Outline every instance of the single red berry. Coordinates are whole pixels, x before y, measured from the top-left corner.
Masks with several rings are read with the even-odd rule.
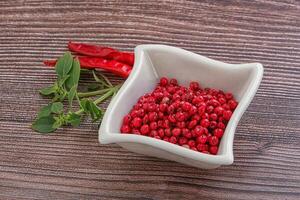
[[[193,97],[192,103],[197,106],[199,106],[202,101],[203,103],[204,99],[202,96],[198,96],[194,98]]]
[[[188,113],[190,116],[196,114],[198,110],[196,106],[192,106],[190,110],[189,109]]]
[[[208,135],[209,133],[207,128],[203,128],[204,132],[204,134]]]
[[[209,114],[208,113],[204,113],[201,117],[201,119],[209,119]]]
[[[230,110],[230,109],[229,105],[225,103],[226,104],[224,104],[221,106],[225,109],[223,110]]]
[[[188,144],[190,148],[195,147],[196,143],[194,140],[189,140],[187,144]]]
[[[203,127],[198,125],[198,127],[197,125],[194,129],[195,136],[197,137],[203,134],[204,134],[204,130]]]
[[[215,113],[220,116],[221,115],[223,114],[224,110],[224,108],[220,106],[219,106],[214,109],[214,113]]]
[[[189,102],[184,102],[182,106],[183,111],[187,111],[187,112],[191,110],[192,106]]]
[[[197,146],[197,150],[201,152],[206,151],[208,151],[208,147],[209,148],[207,144],[205,144],[199,143]]]
[[[174,86],[177,86],[178,85],[178,81],[177,80],[173,78],[174,79],[170,79],[170,84]]]
[[[163,86],[163,87],[168,85],[168,79],[166,77],[162,77],[160,80],[160,85]]]
[[[201,119],[200,115],[196,114],[194,115],[193,115],[191,119],[194,120],[198,121],[197,122]]]
[[[197,125],[197,121],[195,120],[191,120],[188,125],[189,130],[190,129],[192,129]]]
[[[148,124],[149,120],[149,116],[146,114],[143,118],[143,124]]]
[[[142,108],[146,111],[150,110],[149,109],[149,103],[144,103]]]
[[[150,132],[150,128],[149,125],[145,124],[140,128],[140,131],[142,135],[146,135]]]
[[[207,141],[207,136],[204,134],[201,135],[196,138],[196,142],[198,143],[205,144]]]
[[[227,110],[223,112],[223,118],[228,121],[229,121],[232,115],[232,111],[228,110]]]
[[[140,129],[132,129],[131,133],[132,132],[134,134],[140,135],[141,134],[139,130]]]
[[[170,121],[167,119],[166,118],[163,122],[163,128],[170,128]]]
[[[165,97],[163,97],[160,103],[163,104],[168,104],[170,101],[170,97],[169,96],[165,96],[167,95],[165,94],[164,93]]]
[[[222,122],[218,122],[217,127],[221,129],[225,129],[225,124]]]
[[[165,103],[161,103],[159,106],[159,111],[163,113],[166,111],[167,111],[168,105]]]
[[[172,96],[172,100],[174,101],[179,100],[181,99],[181,95],[180,95],[176,93]]]
[[[149,116],[149,121],[154,122],[152,121],[157,121],[158,117],[158,114],[155,112],[151,112],[147,115]]]
[[[151,130],[149,134],[150,137],[153,137],[158,136],[158,131],[154,130]]]
[[[158,126],[157,122],[151,122],[150,124],[150,128],[151,130],[155,130],[159,127]]]
[[[188,140],[184,137],[180,137],[178,141],[179,146],[180,145],[183,145],[187,143]]]
[[[226,103],[226,99],[222,97],[218,99],[218,100],[221,105],[225,103]]]
[[[202,119],[200,123],[201,126],[206,128],[209,127],[210,123],[208,119]]]
[[[173,115],[169,115],[168,118],[168,120],[172,123],[176,123],[177,119],[176,121],[175,115],[171,114]]]
[[[142,123],[142,119],[138,117],[134,117],[136,118],[133,118],[132,122],[132,126],[136,128],[137,128],[141,127]]]
[[[124,125],[128,125],[131,121],[131,119],[132,119],[130,115],[125,115],[123,119],[123,123]]]
[[[198,151],[196,147],[190,147],[191,150]]]
[[[186,128],[183,128],[182,130],[182,134],[185,138],[190,139],[192,136],[191,132]]]
[[[233,94],[231,93],[225,93],[225,97],[228,101],[229,100],[233,98]]]
[[[171,129],[169,128],[165,129],[164,128],[164,132],[167,137],[171,137],[172,136]]]
[[[210,123],[209,128],[214,129],[217,127],[217,122],[215,121],[210,121]]]
[[[124,133],[130,133],[131,132],[131,128],[127,125],[123,125],[121,128],[121,132]]]
[[[214,135],[215,136],[220,139],[220,137],[221,139],[224,133],[223,129],[218,128],[213,131]]]
[[[218,147],[216,146],[210,146],[209,148],[209,152],[214,155],[216,155],[218,151]]]
[[[178,137],[181,133],[181,129],[179,128],[174,128],[172,131],[172,135],[176,137]]]
[[[141,108],[137,110],[139,118],[140,117],[144,117],[145,113],[145,110],[142,108]]]
[[[175,136],[171,136],[169,140],[170,143],[176,144],[177,142],[177,138]]]
[[[201,117],[205,112],[206,110],[206,106],[202,105],[203,106],[199,106],[198,109],[198,113]]]
[[[153,137],[160,140],[161,140],[161,137],[157,135],[155,136]]]
[[[178,128],[185,128],[186,127],[186,123],[183,121],[181,122],[177,122],[176,125]]]
[[[211,106],[206,107],[206,112],[208,113],[212,113],[214,111],[214,107],[210,105]]]
[[[163,129],[160,129],[157,131],[159,136],[162,138],[165,136],[164,131]]]
[[[157,121],[157,125],[159,128],[163,128],[164,122],[163,120],[159,120]]]
[[[231,110],[233,110],[237,107],[238,103],[234,100],[230,100],[229,99],[228,104]]]
[[[169,142],[169,137],[165,136],[163,139],[164,141]]]
[[[171,93],[169,94],[174,94],[176,92],[176,88],[173,86],[168,86],[167,88],[167,92]]]
[[[218,145],[219,141],[218,137],[214,136],[210,136],[212,137],[208,137],[208,140],[209,144],[213,146]]]
[[[210,120],[216,121],[218,119],[218,115],[215,113],[213,113],[209,115]]]
[[[175,116],[176,120],[181,122],[185,120],[185,118],[186,118],[184,113],[182,112],[177,112]]]
[[[130,114],[132,118],[138,117],[139,115],[137,110],[132,110]]]
[[[200,86],[198,82],[192,81],[191,83],[190,81],[190,86],[189,86],[191,90],[195,91],[200,89]]]

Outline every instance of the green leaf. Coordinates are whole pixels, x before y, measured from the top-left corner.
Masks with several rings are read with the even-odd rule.
[[[78,58],[75,58],[73,62],[73,64],[71,69],[69,73],[70,77],[67,79],[65,83],[67,88],[70,89],[75,85],[78,85],[80,74],[80,64]]]
[[[67,75],[65,76],[61,79],[58,80],[58,84],[60,88],[61,86],[61,89],[64,85],[64,84],[66,81],[70,76],[71,75]]]
[[[38,132],[43,133],[48,133],[52,132],[56,130],[56,128],[53,128],[53,124],[55,123],[55,120],[52,115],[48,116],[47,116],[39,118],[32,124],[32,129]]]
[[[77,92],[77,85],[74,85],[70,90],[68,94],[68,100],[70,109],[72,107],[72,103],[75,96]]]
[[[63,121],[58,117],[54,117],[55,121],[52,126],[52,127],[56,129],[62,126],[63,125]]]
[[[49,105],[42,107],[39,112],[37,116],[37,118],[46,117],[50,115],[51,114],[51,110],[52,104],[49,104]]]
[[[59,79],[61,79],[63,78],[68,74],[72,67],[73,59],[73,58],[70,52],[66,52],[63,56],[58,59],[55,66],[55,69]]]
[[[43,88],[39,91],[41,95],[47,96],[51,95],[55,93],[57,89],[57,85],[54,84],[54,85],[44,88]]]
[[[80,104],[82,108],[84,111],[85,112],[90,115],[93,120],[93,121],[97,121],[98,119],[102,118],[103,114],[103,110],[100,109],[95,103],[88,99],[83,99],[82,101],[81,99],[81,104]]]
[[[59,114],[63,112],[63,104],[60,102],[56,102],[52,104],[51,108],[51,112],[54,113]]]
[[[79,125],[81,120],[81,116],[75,113],[69,113],[68,117],[67,118],[67,123],[69,123],[73,126],[75,126],[75,127]]]

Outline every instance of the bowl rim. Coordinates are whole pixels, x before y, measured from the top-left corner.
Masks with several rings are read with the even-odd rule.
[[[139,45],[134,49],[135,57],[135,62],[131,73],[120,89],[118,93],[109,104],[98,132],[98,139],[101,144],[118,143],[136,143],[149,145],[155,148],[161,149],[180,156],[205,163],[223,165],[227,165],[232,164],[234,159],[233,154],[233,141],[236,128],[243,114],[252,100],[260,84],[263,76],[263,64],[257,63],[229,64],[200,55],[180,48],[166,45],[154,44],[147,44],[145,45]],[[207,154],[195,151],[161,140],[145,136],[130,134],[122,134],[119,132],[114,133],[108,132],[108,126],[106,121],[111,112],[112,108],[123,93],[133,84],[135,77],[141,69],[143,61],[142,58],[143,54],[147,54],[148,49],[158,49],[180,54],[196,59],[213,64],[222,68],[236,68],[238,69],[242,66],[251,68],[255,70],[255,75],[251,82],[245,95],[241,99],[238,106],[234,112],[226,128],[226,133],[228,130],[228,139],[224,144],[225,146],[225,154],[213,155]]]

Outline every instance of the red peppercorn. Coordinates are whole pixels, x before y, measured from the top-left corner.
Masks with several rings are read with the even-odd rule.
[[[178,141],[179,146],[180,145],[183,145],[187,143],[188,140],[184,137],[180,137]]]
[[[163,113],[167,110],[168,106],[166,103],[161,103],[159,106],[159,111]]]
[[[166,77],[162,77],[160,80],[160,85],[163,86],[163,87],[168,85],[168,79]]]
[[[195,147],[196,144],[194,140],[189,140],[187,144],[188,144],[190,148]]]
[[[131,121],[131,119],[132,119],[130,115],[125,115],[123,119],[123,123],[124,125],[128,125]]]
[[[150,122],[157,121],[158,117],[158,114],[155,112],[151,112],[147,115],[149,116],[149,120]]]
[[[192,106],[190,110],[189,109],[188,113],[190,116],[196,114],[198,110],[196,106]]]
[[[218,115],[219,116],[223,114],[224,108],[220,106],[219,106],[214,109],[214,113]]]
[[[193,97],[192,103],[197,106],[199,106],[202,101],[203,103],[204,99],[202,96],[198,96],[194,98]]]
[[[207,144],[205,144],[199,143],[196,148],[197,148],[197,150],[201,152],[206,151],[208,151],[208,147],[209,148]]]
[[[226,103],[226,99],[222,97],[221,96],[218,100],[221,105],[225,103]]]
[[[170,79],[170,84],[174,86],[177,86],[178,84],[177,80],[175,79]]]
[[[132,129],[131,133],[132,132],[134,134],[140,135],[141,134],[139,130],[140,129]]]
[[[121,132],[124,133],[130,133],[131,132],[131,128],[127,125],[123,125],[121,128]]]
[[[221,139],[224,133],[224,131],[222,129],[218,128],[213,131],[214,135],[215,136],[220,139]]]
[[[179,128],[174,128],[172,131],[172,135],[176,137],[178,137],[181,133],[181,129]]]
[[[210,123],[209,128],[214,129],[217,127],[217,122],[215,121],[210,121]]]
[[[200,123],[201,126],[206,128],[209,127],[210,123],[208,119],[202,119]]]
[[[231,110],[234,110],[237,106],[238,105],[236,101],[234,100],[230,100],[229,99],[228,104]]]
[[[157,122],[151,122],[150,124],[150,128],[151,130],[155,130],[159,127],[158,126]]]
[[[231,93],[225,93],[225,97],[228,101],[229,100],[233,98],[233,94]]]
[[[182,106],[183,111],[187,111],[187,112],[191,110],[192,106],[189,102],[184,102]]]
[[[221,106],[225,109],[223,110],[230,110],[230,109],[229,105],[225,103],[226,104],[224,104]]]
[[[150,129],[149,125],[145,124],[143,125],[142,126],[140,129],[141,134],[143,135],[147,135],[149,133]]]
[[[195,136],[198,137],[203,134],[204,134],[204,130],[202,126],[196,126],[194,129]]]
[[[160,129],[157,131],[159,136],[162,138],[164,138],[165,134],[163,129]]]
[[[206,107],[207,106],[201,105],[203,106],[199,106],[198,109],[198,114],[201,116],[205,113]]]
[[[216,113],[212,113],[211,115],[210,113],[210,117],[209,115],[210,120],[216,121],[218,119],[218,115]]]
[[[218,145],[219,141],[218,137],[214,136],[210,136],[212,137],[208,137],[208,141],[210,145],[214,145],[212,146]]]
[[[188,123],[188,128],[191,129],[192,129],[197,125],[197,121],[195,120],[191,120],[189,124]]]
[[[210,106],[206,107],[206,112],[208,113],[212,113],[214,111],[214,107],[213,106]]]
[[[198,121],[197,122],[201,119],[200,115],[196,114],[194,115],[193,115],[191,119],[194,120]]]
[[[201,134],[203,135],[198,136],[196,140],[197,143],[205,144],[207,141],[207,136],[205,134]]]
[[[169,142],[169,137],[165,136],[163,139],[164,141]]]
[[[178,128],[185,128],[186,127],[186,123],[183,121],[181,122],[177,122],[176,125]]]
[[[132,121],[132,125],[133,127],[138,128],[142,125],[142,119],[138,117],[135,117]]]
[[[198,82],[193,81],[191,82],[190,83],[190,89],[194,91],[201,89],[200,88],[200,86]]]
[[[164,132],[167,137],[171,137],[172,136],[171,129],[169,128],[165,129],[164,128]]]
[[[218,147],[216,146],[210,146],[209,148],[209,152],[214,155],[216,155],[218,151]]]
[[[177,142],[177,138],[175,136],[171,136],[169,140],[170,143],[176,144]]]
[[[185,120],[186,117],[185,117],[184,113],[180,112],[177,112],[175,116],[176,120],[181,122]]]
[[[232,112],[229,110],[227,110],[223,112],[223,118],[228,121],[229,121],[232,115]]]
[[[221,129],[225,129],[225,124],[222,122],[218,122],[217,127]]]

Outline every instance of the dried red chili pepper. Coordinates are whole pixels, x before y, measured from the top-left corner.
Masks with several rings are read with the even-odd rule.
[[[68,44],[68,48],[72,51],[76,52],[80,54],[89,56],[105,58],[106,59],[114,60],[133,66],[134,62],[134,54],[129,52],[121,52],[116,50],[112,48],[99,46],[82,43],[78,43],[72,42],[70,41]]]
[[[132,69],[132,67],[126,64],[113,60],[109,60],[101,58],[95,57],[78,57],[81,67],[87,69],[102,69],[108,71],[125,78],[128,77]],[[56,62],[56,60],[47,60],[43,62],[45,63],[44,64],[48,66],[55,66]]]

